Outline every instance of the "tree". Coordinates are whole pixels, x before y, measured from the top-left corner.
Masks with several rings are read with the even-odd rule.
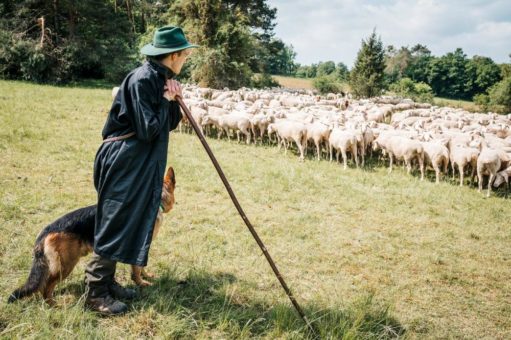
[[[336,67],[336,71],[335,72],[336,78],[342,81],[347,81],[349,78],[349,72],[348,68],[343,62],[339,62]]]
[[[466,72],[468,76],[467,89],[467,96],[472,98],[475,94],[482,93],[486,93],[489,88],[501,80],[501,72],[499,67],[491,58],[479,56],[475,56],[467,62],[466,68]]]
[[[281,74],[285,75],[294,74],[297,68],[294,62],[296,55],[292,45],[286,45],[281,39],[273,38],[268,42],[262,42],[259,52],[254,54],[252,58],[259,64],[252,69],[256,72],[261,71],[265,73],[274,74]]]
[[[227,1],[213,0],[184,0],[173,3],[168,12],[174,22],[185,29],[190,40],[200,42],[200,47],[192,56],[190,62],[191,76],[192,80],[202,85],[216,88],[250,86],[253,71],[250,67],[255,65],[252,59],[254,52],[260,44],[261,39],[266,39],[273,28],[273,21],[276,11],[268,7],[265,0],[249,2],[231,0]],[[263,34],[254,34],[253,30],[262,30]]]
[[[52,1],[36,0],[22,0],[20,1],[5,1],[0,18],[0,35],[3,39],[0,49],[0,73],[6,78],[18,78],[43,82],[62,82],[82,77],[107,78],[114,80],[121,78],[134,63],[132,48],[136,37],[130,32],[128,20],[123,13],[116,13],[110,1],[94,0],[56,0]]]
[[[408,67],[405,72],[405,75],[411,79],[416,82],[428,82],[428,75],[431,61],[433,58],[430,51],[425,45],[417,44],[410,49],[411,59]]]
[[[511,112],[511,77],[508,77],[491,87],[488,92],[489,92],[490,104],[493,105],[502,105],[507,112]]]
[[[373,97],[381,94],[384,87],[384,69],[385,67],[383,45],[380,37],[377,36],[375,29],[373,32],[366,40],[362,40],[362,46],[358,53],[354,68],[350,73],[350,83],[353,93],[358,97]]]
[[[335,72],[335,67],[336,69],[335,63],[332,61],[327,61],[325,62],[321,62],[318,64],[317,71],[317,75],[318,77],[322,76],[329,75]]]
[[[450,52],[443,56],[442,57],[433,59],[430,64],[430,71],[428,79],[428,82],[438,96],[461,99],[471,98],[467,90],[468,76],[466,72],[467,61],[466,56],[461,48],[457,48],[454,52]]]
[[[385,74],[387,78],[387,82],[392,83],[404,77],[407,69],[408,69],[412,59],[411,53],[408,47],[403,47],[398,51],[395,50],[393,46],[389,46],[386,50],[385,57]]]

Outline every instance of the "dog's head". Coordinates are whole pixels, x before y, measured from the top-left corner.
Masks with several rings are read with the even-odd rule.
[[[161,199],[161,204],[163,208],[163,212],[166,213],[170,211],[173,207],[175,200],[174,192],[176,184],[175,173],[173,168],[169,167],[164,178]]]

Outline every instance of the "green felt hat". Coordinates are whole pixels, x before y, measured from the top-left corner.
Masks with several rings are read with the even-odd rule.
[[[153,42],[142,47],[141,53],[148,56],[155,56],[175,52],[189,48],[195,48],[199,47],[190,43],[186,40],[183,30],[181,28],[172,26],[166,26],[158,29],[155,33],[153,38]]]

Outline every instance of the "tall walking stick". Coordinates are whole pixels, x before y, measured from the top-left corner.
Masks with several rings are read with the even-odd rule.
[[[314,336],[316,333],[311,323],[308,319],[287,285],[262,241],[242,209],[232,189],[219,164],[212,152],[197,124],[193,118],[191,113],[180,96],[176,96],[176,99],[183,110],[187,118],[200,140],[211,160],[221,179],[235,206],[250,232],[259,246],[280,283],[296,310]]]

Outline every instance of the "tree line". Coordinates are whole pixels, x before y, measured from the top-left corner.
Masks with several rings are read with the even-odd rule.
[[[9,79],[21,79],[39,82],[62,83],[85,78],[95,78],[118,82],[132,69],[143,62],[144,57],[139,54],[140,47],[151,41],[155,29],[169,24],[183,27],[189,40],[200,45],[180,79],[191,80],[205,86],[217,87],[264,86],[275,85],[269,73],[288,73],[296,54],[292,48],[274,35],[276,12],[265,0],[244,1],[240,0],[79,0],[3,0],[0,4],[0,76]]]
[[[171,24],[183,27],[189,40],[200,45],[194,52],[179,79],[215,88],[266,87],[278,85],[270,75],[277,74],[314,79],[314,86],[322,92],[345,92],[347,83],[356,97],[369,97],[379,95],[388,90],[423,101],[431,101],[434,96],[458,99],[474,100],[479,104],[488,108],[497,105],[511,108],[511,63],[497,64],[490,58],[482,56],[467,57],[460,47],[442,56],[434,56],[426,46],[419,44],[412,47],[404,46],[398,49],[393,46],[385,46],[375,31],[362,42],[355,64],[351,70],[342,62],[327,61],[309,65],[301,65],[295,62],[296,53],[293,47],[275,36],[274,31],[277,11],[264,0],[61,0],[1,0],[0,5],[0,77],[52,83],[64,83],[85,78],[97,78],[119,83],[129,71],[142,63],[144,58],[139,52],[140,47],[151,41],[156,28]]]
[[[337,64],[333,61],[322,62],[310,65],[298,65],[294,77],[315,78],[314,83],[315,87],[322,92],[328,92],[340,87],[340,83],[345,82],[349,84],[353,93],[359,97],[371,97],[380,95],[387,90],[422,101],[432,101],[434,96],[454,99],[473,100],[485,109],[511,109],[511,63],[496,64],[491,58],[477,55],[469,59],[460,47],[439,57],[433,55],[426,45],[417,44],[412,47],[404,46],[398,49],[391,45],[385,47],[380,37],[373,31],[372,35],[362,41],[354,66],[351,71],[342,63]]]

